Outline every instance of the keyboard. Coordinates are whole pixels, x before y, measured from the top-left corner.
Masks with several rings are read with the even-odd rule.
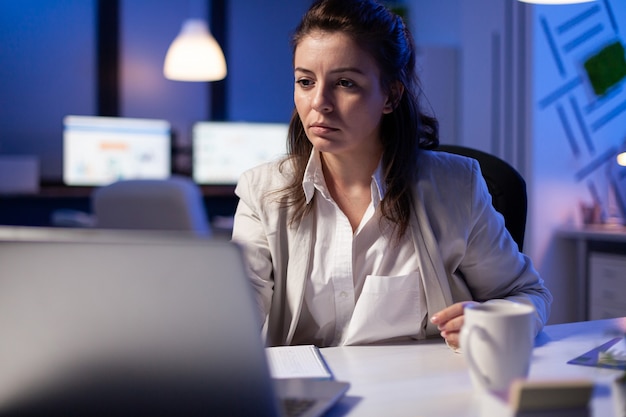
[[[314,405],[316,401],[314,399],[300,398],[285,398],[281,400],[284,413],[285,417],[297,417],[301,416]]]

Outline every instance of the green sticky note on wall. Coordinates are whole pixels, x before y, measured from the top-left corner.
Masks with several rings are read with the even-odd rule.
[[[612,87],[619,83],[626,75],[626,60],[624,46],[618,40],[602,49],[596,54],[587,59],[584,63],[584,67],[587,73],[590,82],[595,94],[599,96],[603,95]]]

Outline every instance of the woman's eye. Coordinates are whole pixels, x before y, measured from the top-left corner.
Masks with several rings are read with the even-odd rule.
[[[312,85],[313,83],[311,80],[307,79],[298,79],[300,80],[296,80],[296,83],[302,87],[308,87]]]
[[[354,87],[355,83],[349,80],[343,79],[338,81],[338,85],[341,87],[350,88],[350,87]]]

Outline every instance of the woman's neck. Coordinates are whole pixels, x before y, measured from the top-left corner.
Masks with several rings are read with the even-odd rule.
[[[321,158],[323,171],[326,184],[331,195],[338,206],[347,217],[352,227],[353,232],[357,229],[371,201],[371,186],[372,176],[378,165],[379,159],[368,158],[367,162],[362,159],[337,157],[336,155],[326,156],[322,153]]]
[[[378,166],[380,161],[380,156],[374,153],[365,155],[341,155],[325,153],[321,153],[320,157],[325,179],[327,182],[332,181],[346,187],[361,186],[369,186],[371,182],[371,178]]]

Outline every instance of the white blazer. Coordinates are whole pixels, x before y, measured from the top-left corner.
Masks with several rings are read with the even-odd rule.
[[[540,331],[548,319],[552,297],[527,256],[521,253],[505,227],[503,218],[495,209],[476,160],[443,152],[423,151],[418,156],[418,179],[413,191],[415,209],[407,232],[412,234],[426,297],[428,317],[455,302],[473,300],[480,302],[502,298],[533,305],[536,310],[536,332]],[[291,174],[287,163],[283,172],[279,172],[278,163],[274,162],[251,169],[242,175],[235,192],[240,199],[235,216],[233,240],[243,247],[251,278],[257,297],[261,319],[265,324],[267,345],[287,345],[291,343],[302,306],[305,287],[312,259],[314,241],[312,235],[317,219],[308,214],[295,226],[289,226],[289,209],[281,206],[274,191],[286,185]],[[420,338],[439,334],[437,328],[429,321]]]

